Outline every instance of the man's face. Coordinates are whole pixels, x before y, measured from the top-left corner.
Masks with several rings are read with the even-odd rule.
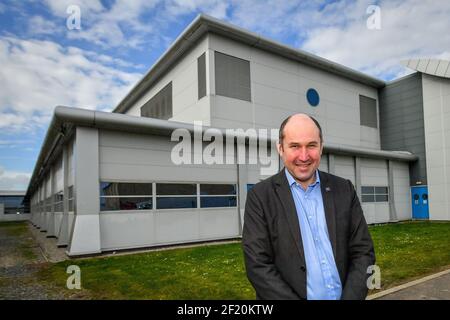
[[[285,166],[294,178],[305,187],[314,181],[315,177],[315,172],[319,166],[323,147],[320,139],[319,130],[312,120],[307,115],[294,115],[289,120],[284,129],[284,137],[282,145],[278,144],[278,150]]]

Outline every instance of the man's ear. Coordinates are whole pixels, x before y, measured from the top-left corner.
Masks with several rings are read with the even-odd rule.
[[[278,143],[277,144],[277,150],[280,156],[280,158],[283,154],[283,148],[282,144]]]

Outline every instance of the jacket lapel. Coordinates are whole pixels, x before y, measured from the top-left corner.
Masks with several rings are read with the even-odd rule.
[[[319,174],[321,183],[321,190],[327,226],[329,236],[332,247],[335,260],[336,260],[336,217],[334,201],[333,196],[334,190],[333,190],[329,180],[328,175],[320,171],[319,170]]]
[[[278,197],[281,202],[284,209],[283,212],[285,215],[288,222],[290,231],[292,235],[301,259],[304,263],[305,260],[302,241],[300,228],[296,209],[288,181],[286,177],[284,169],[278,173],[278,174],[275,180],[275,186],[276,192]]]

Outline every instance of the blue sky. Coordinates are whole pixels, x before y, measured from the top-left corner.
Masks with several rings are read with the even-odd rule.
[[[204,0],[111,0],[107,1],[95,0],[0,0],[0,189],[26,189],[55,105],[61,105],[108,111],[112,110],[192,20],[200,13],[205,13],[295,48],[302,49],[384,80],[391,80],[412,72],[398,64],[401,59],[427,57],[450,59],[450,1],[423,0],[351,1],[232,0],[228,1]],[[79,9],[81,29],[68,29],[67,21],[73,11],[67,9],[74,4]],[[378,5],[380,20],[374,20],[379,28],[367,28],[367,20],[374,17],[369,5]]]

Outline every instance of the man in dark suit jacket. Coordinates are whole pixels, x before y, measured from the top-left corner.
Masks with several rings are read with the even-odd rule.
[[[245,210],[243,234],[243,246],[247,275],[254,288],[258,299],[365,299],[368,291],[367,284],[368,275],[367,268],[375,263],[375,255],[372,241],[355,189],[350,181],[318,170],[323,147],[322,131],[318,122],[311,117],[304,114],[297,114],[286,119],[281,125],[278,149],[285,166],[281,172],[257,184],[248,192]],[[308,195],[314,196],[323,199],[316,208],[307,203]],[[314,219],[309,222],[307,217],[311,218],[311,214],[315,214]]]

